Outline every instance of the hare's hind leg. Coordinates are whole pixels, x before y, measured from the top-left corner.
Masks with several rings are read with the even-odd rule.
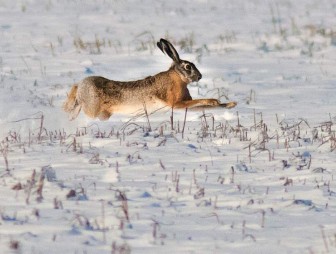
[[[111,105],[107,103],[108,104],[102,104],[100,107],[100,109],[97,115],[98,119],[102,121],[105,121],[109,119],[113,113],[114,111],[114,107]]]
[[[99,120],[104,121],[108,120],[108,119],[111,117],[112,113],[106,110],[102,110],[104,111],[100,111],[98,115]]]
[[[102,104],[101,100],[100,100],[99,96],[92,96],[83,101],[82,108],[85,114],[91,118],[99,118],[99,120],[104,121],[109,119],[113,112],[113,110],[108,107],[105,106],[107,105]]]
[[[104,121],[108,120],[112,114],[113,113],[106,110],[102,110],[91,108],[93,107],[89,108],[84,106],[83,109],[84,113],[91,118],[98,118],[99,120]]]
[[[102,121],[108,120],[112,114],[113,113],[103,109],[98,105],[94,104],[92,105],[83,105],[83,110],[86,115],[91,118],[97,118]]]
[[[97,118],[102,109],[101,96],[100,91],[98,90],[94,81],[88,78],[86,78],[79,83],[78,88],[78,101],[81,106],[83,111],[87,116],[91,118]]]

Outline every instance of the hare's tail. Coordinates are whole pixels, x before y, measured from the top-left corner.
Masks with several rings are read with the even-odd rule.
[[[69,120],[72,120],[76,118],[81,110],[81,106],[78,101],[77,96],[78,85],[76,84],[74,84],[71,89],[66,100],[63,105],[63,108],[65,112],[69,113]]]

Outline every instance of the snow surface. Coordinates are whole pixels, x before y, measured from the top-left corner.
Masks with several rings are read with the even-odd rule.
[[[336,147],[335,128],[336,3],[328,0],[288,1],[252,1],[178,0],[167,1],[119,0],[92,1],[70,0],[26,0],[22,1],[0,0],[0,152],[0,253],[302,253],[336,253]],[[194,98],[212,97],[239,102],[237,107],[229,110],[188,111],[184,124],[185,110],[175,111],[171,126],[171,112],[168,108],[151,114],[148,121],[144,115],[114,115],[106,122],[88,119],[82,112],[75,121],[69,122],[61,107],[72,84],[90,75],[100,75],[117,80],[135,80],[167,69],[171,61],[154,45],[162,36],[171,40],[180,53],[182,59],[192,60],[203,74],[201,82],[188,86]]]

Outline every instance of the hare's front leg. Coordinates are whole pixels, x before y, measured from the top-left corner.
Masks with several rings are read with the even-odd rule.
[[[237,102],[231,101],[231,102],[215,104],[211,105],[211,103],[207,104],[205,104],[198,106],[198,105],[194,107],[191,108],[197,110],[197,109],[214,108],[225,108],[229,109],[234,108],[237,104]]]
[[[217,107],[232,108],[236,106],[237,104],[236,102],[220,103],[220,101],[216,99],[197,99],[193,100],[189,100],[178,102],[173,105],[174,108],[210,108]]]
[[[220,105],[220,102],[216,99],[197,99],[193,100],[188,100],[177,102],[173,105],[171,105],[175,108],[189,108],[207,106],[216,106]]]
[[[234,108],[237,104],[237,102],[231,101],[232,102],[223,103],[218,106],[223,107],[230,109],[230,108]]]

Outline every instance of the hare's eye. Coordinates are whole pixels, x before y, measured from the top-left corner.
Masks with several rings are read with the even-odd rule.
[[[190,71],[191,69],[191,65],[190,64],[186,64],[185,67],[185,69]]]

